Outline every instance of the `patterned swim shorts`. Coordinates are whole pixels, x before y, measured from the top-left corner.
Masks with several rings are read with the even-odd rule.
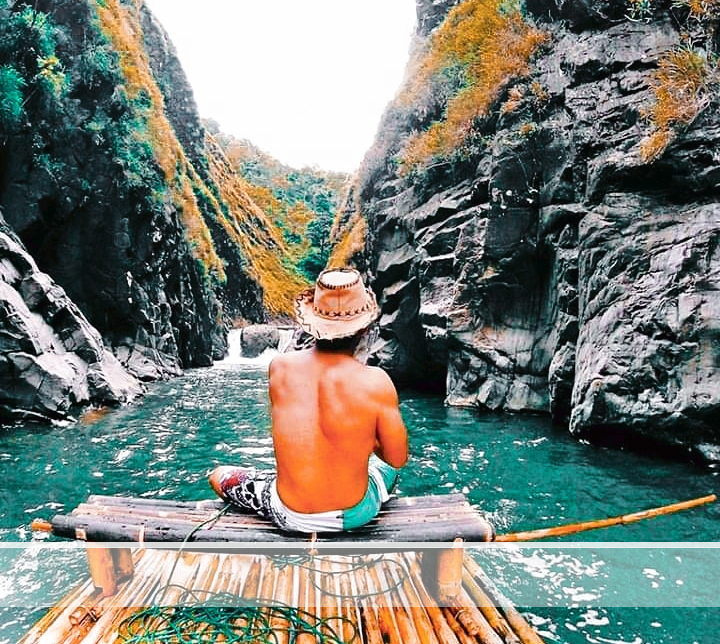
[[[390,493],[396,482],[399,471],[372,454],[369,460],[368,469],[368,488],[363,499],[353,507],[342,510],[313,513],[299,513],[285,506],[279,497],[276,483],[277,475],[274,470],[258,470],[254,468],[229,468],[222,475],[219,482],[222,496],[225,500],[269,518],[281,529],[308,533],[340,531],[360,527],[374,518],[378,513],[382,504],[389,499]]]

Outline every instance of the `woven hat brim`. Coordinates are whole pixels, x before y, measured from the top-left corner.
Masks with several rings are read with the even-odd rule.
[[[369,310],[351,318],[328,318],[317,315],[313,309],[314,291],[310,289],[302,293],[295,301],[296,317],[299,324],[311,335],[317,339],[330,340],[351,337],[369,326],[378,317],[379,309],[373,292],[366,288],[366,292],[373,303]]]

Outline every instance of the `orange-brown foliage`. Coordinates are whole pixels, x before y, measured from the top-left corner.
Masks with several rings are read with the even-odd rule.
[[[225,281],[224,265],[216,252],[210,232],[199,207],[198,195],[209,204],[214,218],[238,247],[241,255],[247,262],[248,272],[262,287],[265,306],[272,315],[292,313],[295,294],[307,285],[303,279],[285,266],[282,258],[287,256],[288,250],[276,226],[246,192],[247,186],[235,173],[220,148],[209,135],[206,143],[211,177],[220,195],[220,199],[210,190],[186,156],[165,114],[163,97],[151,71],[145,50],[137,0],[130,7],[117,0],[107,0],[96,5],[101,27],[120,54],[121,69],[126,82],[126,91],[131,100],[144,91],[149,98],[149,106],[144,114],[147,132],[138,132],[136,136],[146,136],[150,143],[156,160],[163,172],[175,206],[179,211],[188,244],[194,257],[200,261],[207,274]]]
[[[720,0],[687,0],[682,4],[686,4],[691,14],[692,15],[697,18],[702,18],[714,16],[717,18],[717,14],[720,9]]]
[[[500,13],[497,0],[466,0],[452,9],[443,23],[432,36],[429,49],[398,100],[408,103],[417,98],[433,78],[452,68],[462,68],[466,84],[449,99],[444,119],[433,123],[428,130],[413,135],[407,143],[403,157],[406,169],[422,165],[436,157],[445,157],[462,144],[473,127],[475,119],[485,116],[502,89],[511,79],[528,74],[530,57],[548,37],[545,33],[527,24],[518,11],[507,14]]]
[[[654,132],[641,142],[640,150],[641,158],[648,163],[661,154],[674,137],[673,127],[690,124],[710,102],[710,85],[713,74],[705,57],[699,52],[689,49],[679,49],[668,52],[659,60],[658,67],[650,83],[655,99],[654,105],[645,111],[644,115],[653,126]]]
[[[217,202],[218,220],[231,238],[241,250],[248,263],[248,272],[263,288],[264,306],[273,315],[293,314],[295,296],[307,286],[307,281],[284,263],[283,259],[289,256],[288,248],[280,232],[261,207],[253,201],[246,190],[248,186],[236,173],[209,133],[206,146],[214,152],[209,155],[209,170],[214,181],[219,188],[222,201],[227,204],[228,216],[224,214],[222,207]]]
[[[353,216],[341,230],[335,230],[337,242],[335,244],[328,260],[327,268],[337,268],[347,266],[352,264],[352,258],[363,251],[367,229],[367,223],[362,213],[356,212]]]

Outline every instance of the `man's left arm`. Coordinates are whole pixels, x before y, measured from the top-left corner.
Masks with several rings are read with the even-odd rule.
[[[376,455],[393,467],[400,468],[407,462],[408,454],[408,441],[407,430],[400,411],[398,395],[393,383],[383,370],[376,370],[381,374],[378,378],[377,400],[379,404],[376,425],[376,446],[375,451]]]

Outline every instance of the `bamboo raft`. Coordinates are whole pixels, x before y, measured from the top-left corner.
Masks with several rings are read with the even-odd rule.
[[[222,598],[223,611],[229,604],[250,605],[267,617],[271,634],[236,641],[291,643],[353,642],[359,644],[542,644],[542,640],[512,604],[502,596],[464,547],[473,543],[491,541],[495,535],[492,527],[471,507],[462,494],[392,498],[374,521],[361,528],[346,532],[309,535],[283,532],[266,520],[215,501],[183,502],[93,495],[69,514],[58,514],[49,521],[33,521],[33,527],[59,536],[86,541],[91,578],[64,598],[29,631],[19,644],[89,644],[147,640],[128,640],[128,619],[147,619],[147,608],[160,606],[174,614],[182,613],[191,590],[192,597]],[[142,628],[159,629],[168,619],[153,614]],[[289,615],[304,615],[304,626],[298,626]],[[215,640],[205,633],[203,641],[228,641],[221,636]],[[238,625],[246,627],[251,620],[237,617]],[[278,602],[285,608],[277,614],[272,604]]]
[[[336,641],[361,644],[543,644],[542,640],[518,611],[497,590],[469,553],[464,555],[461,591],[453,601],[444,605],[437,602],[422,581],[419,554],[408,552],[361,556],[365,561],[342,555],[325,555],[314,558],[311,566],[280,565],[263,555],[174,551],[151,548],[134,548],[132,553],[135,575],[122,583],[117,594],[107,597],[89,580],[70,593],[31,628],[18,644],[104,644],[124,642],[128,621],[145,607],[157,605],[160,590],[159,604],[172,608],[182,605],[181,589],[232,595],[262,608],[267,600],[278,601],[302,611],[329,632],[337,635]],[[284,644],[295,641],[304,644],[318,641],[314,634],[293,633],[282,614],[271,615],[273,631],[272,640]],[[150,630],[161,627],[161,619],[157,618],[142,626]]]

